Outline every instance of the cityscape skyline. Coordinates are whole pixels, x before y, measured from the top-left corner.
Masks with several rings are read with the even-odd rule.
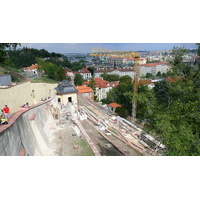
[[[196,43],[21,43],[21,47],[18,48],[28,47],[29,48],[44,49],[50,52],[63,53],[91,53],[93,47],[105,48],[106,49],[121,51],[155,51],[168,50],[173,49],[174,46],[181,47],[183,47],[187,49],[197,49]]]

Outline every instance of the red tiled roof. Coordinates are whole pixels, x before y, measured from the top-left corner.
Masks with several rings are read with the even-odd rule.
[[[68,68],[65,68],[63,69],[67,72],[74,72],[72,70]]]
[[[111,82],[111,83],[108,81],[104,80],[101,78],[96,78],[94,79],[95,81],[95,87],[104,88],[111,87],[115,87],[119,85],[119,81]],[[88,81],[86,81],[81,84],[85,86],[86,86],[91,82]]]
[[[152,63],[139,65],[139,66],[152,67],[159,65],[168,65],[170,64],[164,62],[162,63]]]
[[[38,68],[38,64],[34,64],[36,65],[33,65],[27,68],[28,69],[37,69]]]
[[[92,73],[90,71],[85,68],[82,68],[81,70],[77,72],[73,72],[74,74],[81,73]]]
[[[78,93],[85,93],[94,92],[91,87],[83,86],[76,86],[78,87],[74,87],[78,90]]]
[[[88,81],[86,81],[81,84],[83,85],[87,85],[91,82]]]
[[[154,83],[150,80],[140,80],[138,83],[138,85],[148,85]]]
[[[116,103],[112,103],[108,104],[108,105],[114,108],[120,107],[122,106]]]
[[[123,69],[110,69],[100,70],[96,70],[95,73],[103,73],[104,71],[107,72],[111,72],[116,71],[125,72],[130,71],[131,72],[134,70],[132,69],[127,69],[121,68]]]
[[[176,81],[181,79],[181,76],[176,76],[178,77],[168,77],[167,80],[172,83],[176,82]]]

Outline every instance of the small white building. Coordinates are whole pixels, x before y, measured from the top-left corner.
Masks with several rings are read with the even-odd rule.
[[[74,76],[76,76],[74,75],[78,73],[81,74],[81,77],[82,75],[83,79],[88,80],[91,78],[92,78],[91,72],[85,68],[83,68],[77,72],[73,72]]]
[[[33,64],[32,66],[28,67],[25,69],[23,70],[26,72],[27,76],[39,75],[38,74],[38,64]]]
[[[108,109],[114,112],[115,112],[116,108],[118,107],[122,107],[122,106],[118,104],[113,102],[113,103],[108,104]]]

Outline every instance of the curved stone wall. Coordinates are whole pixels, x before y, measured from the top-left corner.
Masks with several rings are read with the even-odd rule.
[[[16,156],[20,155],[20,149],[26,149],[26,155],[32,156],[47,155],[53,155],[50,139],[52,134],[57,128],[57,127],[53,118],[51,112],[49,108],[52,103],[52,100],[35,105],[28,109],[16,112],[12,114],[9,120],[9,125],[0,125],[0,156]]]

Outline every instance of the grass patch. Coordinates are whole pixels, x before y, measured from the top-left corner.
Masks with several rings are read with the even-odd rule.
[[[31,80],[31,83],[42,83],[40,82],[45,83],[58,83],[58,81],[56,81],[47,77],[41,76],[43,77],[37,78],[35,78]]]
[[[110,131],[117,135],[119,134],[114,130],[109,128]]]
[[[78,143],[75,145],[79,145],[80,148],[83,149],[80,154],[80,155],[77,156],[94,156],[94,154],[87,142],[83,139],[80,139]]]

